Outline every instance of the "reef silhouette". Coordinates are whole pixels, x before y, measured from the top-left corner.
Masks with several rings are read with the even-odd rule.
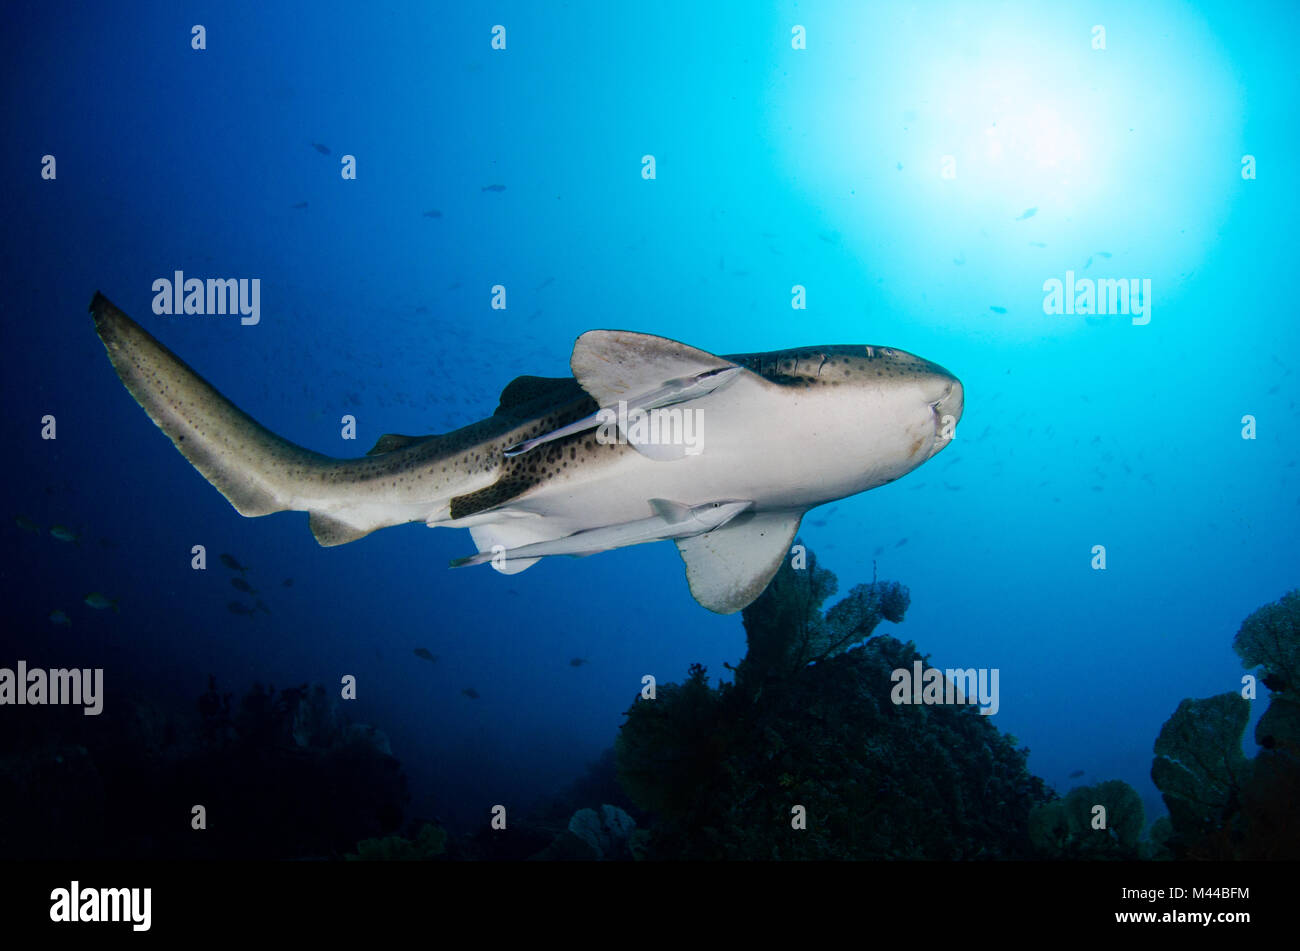
[[[638,848],[649,859],[1008,859],[1032,857],[1028,822],[1031,810],[1053,796],[1044,783],[1026,770],[1027,751],[969,705],[904,705],[891,702],[892,672],[925,660],[912,643],[873,633],[881,621],[901,622],[910,602],[906,587],[890,581],[859,585],[824,612],[821,605],[836,592],[837,580],[808,550],[803,568],[786,561],[764,594],[743,612],[748,650],[731,683],[710,684],[705,667],[693,665],[685,682],[660,686],[655,700],[639,700],[630,707],[616,744],[619,780],[634,803],[653,818]],[[807,829],[792,828],[792,809],[803,807]]]

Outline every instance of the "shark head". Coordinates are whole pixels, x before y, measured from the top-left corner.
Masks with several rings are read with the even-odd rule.
[[[964,390],[960,381],[942,366],[910,353],[890,347],[864,346],[858,356],[850,359],[851,374],[875,407],[883,402],[901,421],[915,421],[906,427],[910,440],[908,448],[908,471],[931,458],[951,443],[964,410]]]
[[[959,380],[940,365],[897,348],[869,345],[834,345],[738,356],[730,359],[780,387],[803,394],[811,409],[795,426],[804,428],[820,442],[832,439],[840,452],[839,478],[857,491],[894,481],[929,460],[951,442],[964,409],[964,390]],[[830,478],[824,468],[822,478]]]

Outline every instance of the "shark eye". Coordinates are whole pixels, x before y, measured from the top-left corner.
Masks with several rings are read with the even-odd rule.
[[[880,354],[884,356],[894,356],[896,351],[891,348],[883,347],[879,349]]]

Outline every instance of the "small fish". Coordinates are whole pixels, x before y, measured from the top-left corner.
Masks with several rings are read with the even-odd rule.
[[[1019,216],[1013,220],[1019,221],[1027,219],[1034,216],[1037,212],[1037,207],[1035,206],[1027,209]]]
[[[494,184],[481,187],[481,192],[493,192],[498,193],[506,191],[506,186],[502,184]]]
[[[1088,269],[1093,262],[1093,257],[1089,256],[1087,259],[1083,269]]]
[[[430,209],[423,212],[422,216],[428,218],[441,218],[443,213],[438,209]]]
[[[1109,259],[1113,256],[1110,252],[1100,251],[1095,253],[1096,255],[1107,259]]]
[[[431,663],[436,663],[438,659],[438,655],[434,655],[424,647],[414,649],[413,653],[420,658],[428,661]]]
[[[965,260],[964,256],[960,256],[953,258],[953,264],[958,266],[962,266],[965,264]]]
[[[587,659],[583,657],[574,657],[569,661],[569,665],[576,668],[584,665],[588,663]]]
[[[908,542],[908,538],[904,537],[898,541],[894,547],[897,548],[904,546]]]
[[[539,291],[545,288],[550,285],[554,282],[554,276],[547,276],[535,289],[535,291]]]
[[[48,617],[51,623],[58,625],[71,626],[71,621],[68,615],[62,609],[56,609],[51,611]]]
[[[999,306],[994,305],[990,305],[990,310],[995,313],[999,314],[1003,314],[1007,313],[1007,308]]]
[[[1068,778],[1073,779],[1081,777],[1085,775],[1085,771],[1081,769],[1076,769],[1070,773]]]
[[[227,605],[227,609],[231,614],[242,615],[252,617],[254,613],[254,610],[241,602],[231,600]]]
[[[1037,241],[1031,241],[1028,245],[1039,248],[1045,248],[1047,247],[1046,243]]]
[[[100,592],[92,592],[84,597],[84,603],[97,610],[104,610],[110,608],[115,612],[119,612],[118,600],[108,598]]]
[[[898,171],[902,171],[904,167],[903,163],[899,162],[897,163],[896,164],[896,170]]]
[[[77,542],[80,536],[77,532],[61,524],[56,524],[50,528],[50,535],[58,540],[66,542]]]
[[[472,687],[467,687],[461,691],[463,695],[470,699],[480,699],[480,694]]]
[[[38,535],[42,533],[39,525],[23,516],[18,516],[14,519],[16,527],[25,532]]]
[[[255,589],[241,576],[230,578],[231,585],[241,592],[250,594],[255,593]]]
[[[294,583],[294,578],[290,577],[286,578],[282,581],[282,586],[287,588],[292,587]]]
[[[322,155],[327,155],[331,154],[330,149],[326,146],[322,144],[313,142],[312,147]]]
[[[257,608],[269,616],[271,613],[268,607],[262,600],[258,599],[255,602]]]
[[[240,564],[238,560],[232,555],[227,553],[223,553],[219,556],[221,561],[228,569],[242,573],[246,573],[249,568]]]
[[[309,206],[307,201],[301,201],[291,206],[291,208],[297,210],[305,209]]]

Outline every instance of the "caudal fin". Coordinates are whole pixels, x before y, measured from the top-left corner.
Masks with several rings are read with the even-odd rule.
[[[130,393],[188,461],[245,516],[258,516],[291,509],[299,486],[337,461],[305,449],[272,433],[234,405],[179,358],[97,291],[89,307],[99,336],[118,375]]]

